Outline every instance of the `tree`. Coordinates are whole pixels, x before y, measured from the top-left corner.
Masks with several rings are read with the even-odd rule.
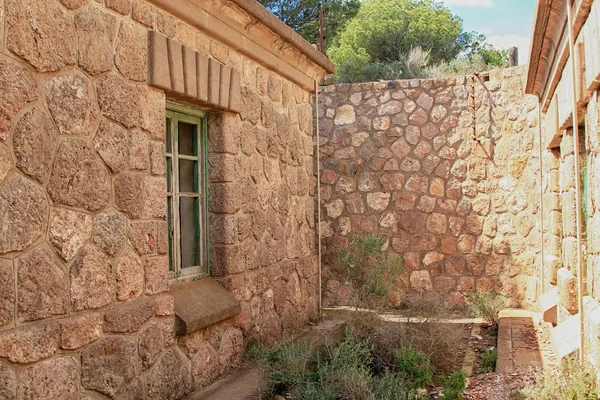
[[[335,37],[348,20],[355,16],[360,6],[360,0],[258,0],[262,5],[297,32],[310,43],[317,44],[319,39],[319,5],[322,4],[324,13],[324,49],[327,50],[333,41]]]
[[[439,2],[432,0],[363,0],[356,17],[349,21],[329,49],[328,54],[337,67],[336,77],[338,81],[358,81],[425,76],[434,66],[448,64],[479,65],[482,56],[486,62],[500,63],[503,55],[485,42],[485,36],[473,32],[469,33],[463,32],[462,20]],[[452,61],[461,58],[465,58],[464,62],[457,63]],[[473,63],[476,54],[477,61]]]

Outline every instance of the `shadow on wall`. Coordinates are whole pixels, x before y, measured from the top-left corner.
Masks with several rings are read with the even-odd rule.
[[[323,291],[325,305],[346,305],[350,289],[332,271],[338,249],[347,247],[354,236],[375,233],[384,234],[388,253],[403,256],[406,271],[397,283],[397,291],[390,296],[391,305],[399,306],[406,292],[435,291],[441,293],[448,304],[463,304],[469,292],[495,291],[506,297],[508,306],[532,307],[536,300],[538,279],[535,275],[540,246],[539,219],[539,155],[537,98],[524,95],[526,66],[491,72],[488,78],[474,76],[429,80],[412,80],[325,86],[321,88],[318,111],[320,132],[322,237],[324,249]]]

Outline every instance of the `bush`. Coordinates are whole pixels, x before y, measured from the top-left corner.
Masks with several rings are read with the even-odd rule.
[[[444,400],[463,400],[462,392],[466,389],[466,383],[467,375],[464,371],[460,370],[461,371],[456,371],[446,377],[442,378],[443,389],[444,397],[443,395]]]
[[[473,293],[471,296],[471,310],[475,315],[484,319],[488,324],[497,325],[499,312],[504,308],[504,299],[496,294],[484,292],[485,293]]]
[[[481,360],[478,367],[478,373],[482,374],[489,372],[494,372],[496,368],[497,356],[497,348],[495,347],[489,351],[489,349],[485,351]]]
[[[432,381],[435,371],[434,367],[426,356],[419,351],[411,347],[407,347],[396,350],[395,357],[396,366],[399,373],[405,376],[408,381],[410,382],[413,389],[423,388],[429,385]]]
[[[558,399],[581,400],[595,400],[600,398],[600,390],[595,370],[587,364],[584,369],[580,366],[579,361],[574,357],[564,359],[559,368],[548,368],[537,375],[535,384],[527,387],[523,392],[526,398],[534,400],[554,400]]]
[[[339,254],[339,264],[336,271],[342,278],[350,283],[355,290],[354,307],[377,309],[383,307],[390,292],[396,288],[396,282],[398,278],[404,271],[400,257],[387,257],[384,249],[385,239],[380,235],[373,234],[354,238],[348,249],[341,250]]]

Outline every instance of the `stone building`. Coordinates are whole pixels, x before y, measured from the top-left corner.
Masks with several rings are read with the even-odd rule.
[[[600,166],[598,156],[600,137],[598,92],[600,75],[598,36],[600,20],[600,3],[592,0],[573,2],[545,0],[538,1],[526,91],[538,97],[542,118],[542,165],[544,226],[543,231],[543,263],[538,273],[543,294],[540,305],[546,319],[556,325],[552,332],[553,343],[559,357],[579,350],[585,359],[600,367],[600,306],[600,189],[598,177]]]
[[[0,0],[0,399],[176,399],[211,382],[239,362],[249,339],[271,343],[288,331],[300,329],[318,314],[318,283],[313,136],[311,93],[322,76],[333,71],[332,63],[253,0]]]

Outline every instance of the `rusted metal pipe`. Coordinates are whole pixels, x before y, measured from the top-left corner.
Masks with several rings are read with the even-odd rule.
[[[582,367],[585,360],[584,353],[584,304],[583,300],[584,290],[584,279],[582,245],[582,222],[581,207],[582,201],[580,176],[579,133],[577,105],[578,96],[577,95],[577,76],[575,48],[575,40],[573,30],[573,18],[570,0],[566,0],[568,32],[569,57],[572,70],[572,90],[573,94],[572,101],[573,113],[572,117],[574,142],[575,174],[576,206],[577,271],[578,285],[578,302],[580,329],[580,349],[579,356]]]
[[[318,255],[318,286],[319,290],[318,305],[318,309],[319,315],[321,315],[322,309],[322,251],[321,228],[321,199],[320,164],[320,140],[319,117],[319,83],[315,79],[315,121],[316,127],[315,131],[316,135],[316,154],[317,158],[316,165],[317,189],[317,233]]]

